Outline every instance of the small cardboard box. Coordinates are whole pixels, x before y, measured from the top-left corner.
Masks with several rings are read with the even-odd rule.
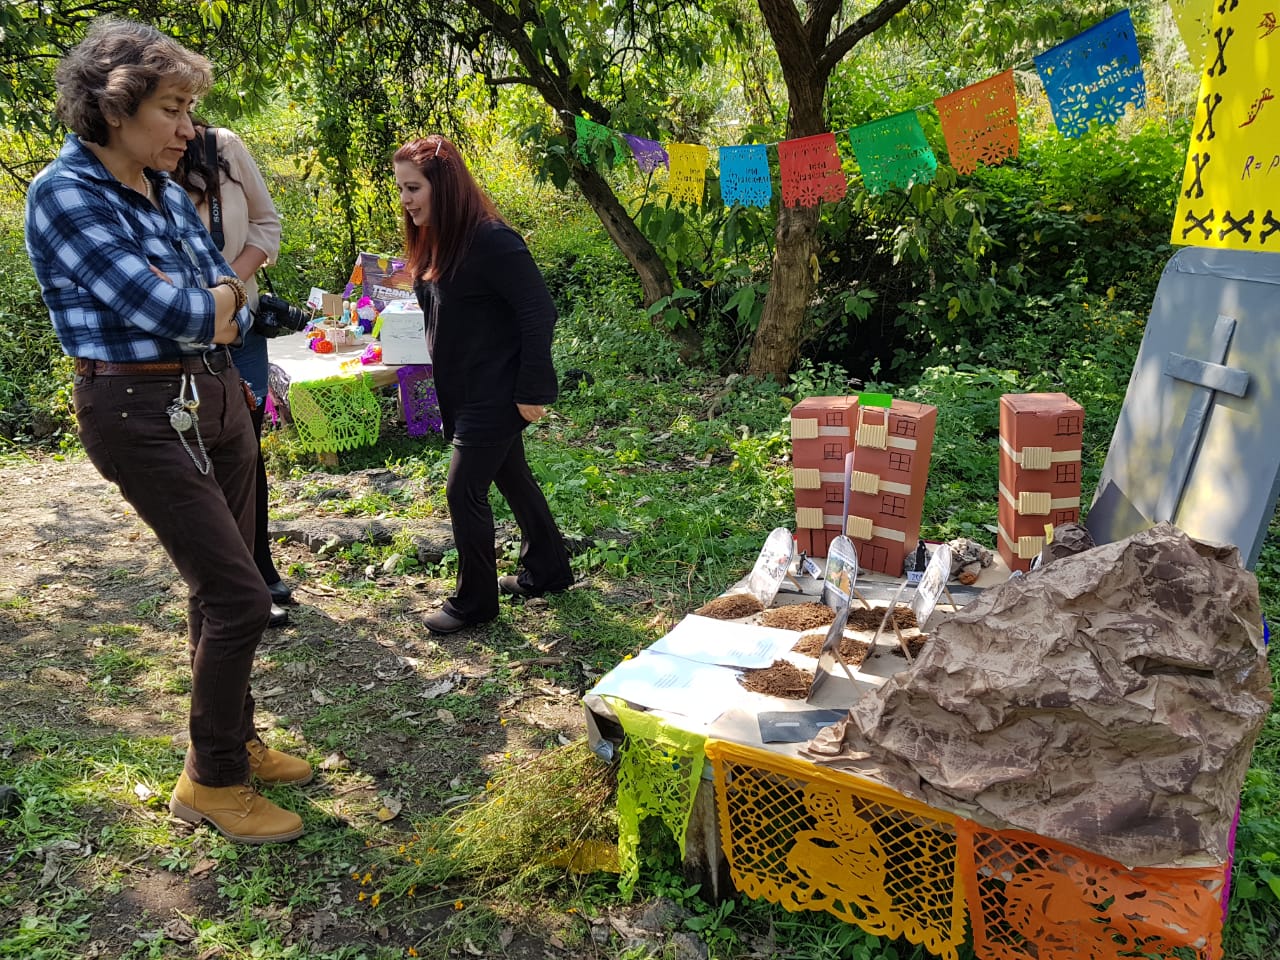
[[[431,360],[425,338],[424,315],[415,300],[389,302],[381,313],[380,339],[382,344],[382,360],[385,365],[430,364]]]

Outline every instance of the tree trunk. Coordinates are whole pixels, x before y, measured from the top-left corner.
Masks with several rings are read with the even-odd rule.
[[[572,175],[587,201],[600,220],[609,236],[626,258],[640,279],[646,308],[674,291],[672,278],[656,250],[628,215],[606,180],[593,168],[574,162],[571,166]],[[701,356],[702,340],[698,331],[690,325],[668,330],[656,316],[653,324],[678,342],[681,359],[688,362]]]
[[[772,376],[781,383],[785,381],[798,356],[804,319],[814,286],[812,259],[818,251],[818,207],[779,207],[770,285],[749,357],[748,373],[757,376]]]

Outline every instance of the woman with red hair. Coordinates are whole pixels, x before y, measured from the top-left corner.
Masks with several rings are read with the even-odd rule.
[[[522,434],[527,426],[540,420],[557,396],[557,380],[551,357],[551,343],[557,314],[546,285],[522,238],[501,219],[489,197],[477,185],[455,145],[439,134],[407,142],[393,155],[395,178],[403,211],[407,259],[418,301],[426,317],[426,334],[446,438],[453,444],[446,490],[459,564],[455,594],[424,621],[430,631],[444,635],[497,617],[499,591],[520,596],[534,596],[565,589],[573,582],[567,550],[546,501],[526,462]],[[495,483],[509,504],[522,533],[519,574],[496,578],[495,533],[488,491]]]

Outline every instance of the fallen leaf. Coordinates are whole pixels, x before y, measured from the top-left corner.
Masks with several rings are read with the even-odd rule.
[[[313,701],[320,705],[327,705],[333,702],[328,696],[318,689],[312,689],[311,693],[311,697]]]
[[[196,939],[196,932],[193,926],[182,917],[173,917],[163,925],[162,932],[166,938],[177,943],[188,943]]]
[[[445,678],[423,689],[419,696],[420,698],[429,700],[437,698],[451,692],[457,685],[456,679]]]
[[[193,877],[198,877],[203,875],[213,869],[217,866],[217,861],[207,858],[197,861],[190,869],[189,874]]]
[[[344,770],[350,768],[350,761],[341,752],[335,752],[326,757],[320,764],[320,768],[325,771],[336,770]]]
[[[67,671],[57,667],[40,667],[30,672],[29,681],[36,682],[56,683],[67,685],[83,685],[88,682],[87,677]]]
[[[446,709],[441,709],[437,711],[437,717],[445,726],[452,726],[456,724],[456,719],[453,713]]]

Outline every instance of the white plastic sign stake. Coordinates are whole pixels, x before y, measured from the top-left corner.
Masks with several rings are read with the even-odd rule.
[[[833,539],[829,547],[821,601],[830,608],[837,610],[848,605],[854,593],[858,570],[858,564],[856,548],[848,537],[841,535]]]
[[[747,589],[766,609],[771,606],[783,581],[789,573],[793,558],[794,540],[789,529],[780,527],[773,530],[769,535],[759,555],[747,582]]]

